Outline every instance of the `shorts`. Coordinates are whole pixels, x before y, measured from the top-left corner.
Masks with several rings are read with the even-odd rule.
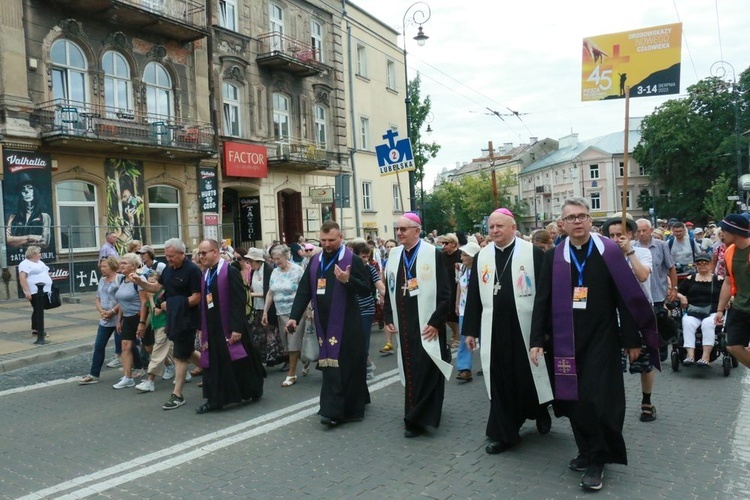
[[[146,329],[142,338],[142,342],[143,346],[150,347],[155,344],[155,335],[153,329],[150,325],[146,325]]]
[[[635,361],[629,363],[629,371],[631,374],[640,373],[640,374],[649,373],[654,369],[650,359],[650,353],[643,347],[639,356]],[[624,373],[626,370],[626,363],[628,359],[627,352],[623,350],[622,359],[622,368]]]
[[[135,315],[128,317],[122,317],[121,322],[121,339],[125,341],[135,341],[138,335],[136,335],[140,317],[137,313]]]
[[[750,314],[738,310],[733,308],[729,313],[728,317],[725,322],[725,327],[724,329],[727,336],[727,346],[738,346],[747,347],[750,340]]]
[[[173,343],[173,358],[181,360],[188,361],[195,350],[195,330],[189,330],[187,331],[181,332],[172,339]]]

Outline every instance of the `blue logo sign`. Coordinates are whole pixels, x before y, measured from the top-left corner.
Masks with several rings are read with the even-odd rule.
[[[415,165],[411,143],[409,138],[394,141],[399,134],[390,129],[382,137],[388,143],[376,146],[376,154],[381,175],[389,175],[404,171],[415,170]]]

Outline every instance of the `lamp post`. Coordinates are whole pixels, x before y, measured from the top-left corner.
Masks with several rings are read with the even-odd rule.
[[[715,62],[711,65],[710,72],[712,76],[717,77],[723,80],[727,74],[727,67],[731,70],[732,76],[731,84],[732,86],[732,102],[734,111],[735,127],[734,125],[735,143],[735,153],[737,176],[737,183],[738,195],[740,195],[740,199],[745,199],[742,195],[743,191],[743,184],[741,180],[742,175],[739,118],[736,73],[734,68],[730,63],[720,60]]]
[[[404,68],[405,80],[405,96],[406,118],[407,137],[411,140],[411,122],[410,99],[408,88],[409,83],[408,74],[406,42],[406,32],[407,22],[409,26],[418,26],[418,34],[412,38],[417,41],[419,46],[423,46],[429,37],[423,33],[423,24],[427,22],[431,16],[431,9],[427,3],[419,1],[409,6],[404,15],[402,25]],[[409,187],[410,209],[413,211],[415,207],[415,173],[413,169],[408,172]]]
[[[426,230],[427,224],[426,210],[424,202],[424,172],[423,170],[420,180],[420,214],[422,221],[422,225]],[[429,112],[425,120],[427,127],[425,131],[428,137],[433,133],[433,128],[432,130],[431,124],[434,119],[433,113]]]

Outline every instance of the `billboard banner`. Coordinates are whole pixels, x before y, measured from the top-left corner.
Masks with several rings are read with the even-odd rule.
[[[261,227],[260,196],[250,196],[248,197],[241,197],[239,200],[241,214],[240,217],[240,226],[242,241],[256,241],[261,239]]]
[[[30,246],[40,246],[42,260],[49,264],[56,259],[54,242],[51,176],[52,163],[50,155],[33,151],[20,151],[3,149],[3,167],[4,171],[3,198],[7,260],[3,265],[12,266],[17,265],[25,259],[26,249]]]
[[[268,154],[266,146],[241,143],[226,141],[224,144],[224,172],[227,176],[231,176],[251,178],[268,178]]]
[[[114,244],[120,256],[126,253],[127,244],[133,240],[143,241],[144,202],[143,162],[138,160],[111,158],[105,160],[105,164],[107,219],[108,230],[115,232],[117,238]]]
[[[676,23],[631,31],[587,37],[583,39],[582,61],[582,84],[581,97],[582,101],[594,101],[621,98],[625,97],[625,88],[630,86],[630,97],[639,97],[678,94],[680,89],[680,76],[682,23]]]

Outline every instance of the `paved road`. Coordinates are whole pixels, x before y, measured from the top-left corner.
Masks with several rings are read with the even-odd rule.
[[[200,416],[193,411],[202,401],[199,388],[191,383],[186,390],[187,406],[174,411],[164,412],[160,406],[169,393],[169,382],[159,381],[156,393],[138,394],[132,389],[116,391],[110,387],[119,377],[118,369],[103,371],[101,384],[79,387],[69,378],[86,373],[90,360],[85,354],[0,374],[0,448],[4,457],[0,480],[0,498],[90,497],[137,498],[296,498],[304,495],[313,498],[573,498],[586,496],[578,486],[578,474],[565,468],[576,450],[566,419],[553,420],[553,431],[547,436],[538,435],[532,422],[523,427],[523,445],[502,455],[488,456],[484,451],[484,429],[488,406],[481,377],[463,386],[452,380],[447,387],[442,427],[425,437],[405,440],[402,427],[403,393],[395,371],[395,355],[382,358],[375,354],[379,374],[371,385],[372,401],[364,421],[324,430],[315,415],[321,376],[315,372],[291,388],[281,389],[284,374],[270,370],[264,397],[261,402]],[[657,379],[658,419],[652,423],[638,422],[639,384],[636,376],[626,375],[629,408],[625,428],[631,466],[608,466],[605,475],[605,488],[598,495],[616,498],[741,498],[750,496],[750,377],[742,367],[724,379],[717,365],[710,373],[696,370],[667,371]],[[383,343],[381,334],[373,334],[373,352]]]

